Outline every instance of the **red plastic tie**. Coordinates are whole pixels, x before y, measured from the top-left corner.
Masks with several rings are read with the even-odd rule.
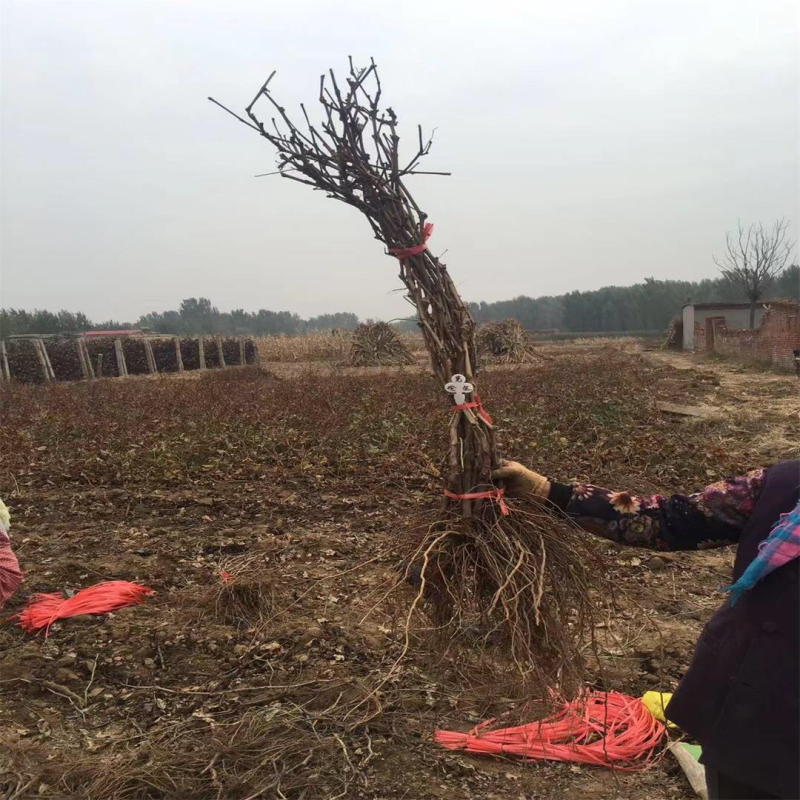
[[[477,408],[480,414],[489,425],[493,425],[493,421],[492,418],[483,406],[479,394],[473,394],[474,400],[473,402],[465,403],[451,406],[449,410],[454,412],[468,409]]]
[[[433,223],[425,223],[423,226],[423,243],[406,248],[389,248],[387,252],[402,261],[407,258],[421,254],[427,249],[427,241],[430,237],[433,231]]]
[[[450,499],[463,500],[489,499],[498,503],[503,516],[509,515],[509,510],[503,498],[505,492],[505,488],[498,488],[483,492],[477,492],[462,494],[458,494],[445,490],[444,495]]]

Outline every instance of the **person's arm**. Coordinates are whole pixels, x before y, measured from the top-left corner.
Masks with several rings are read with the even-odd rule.
[[[570,485],[549,481],[513,462],[509,462],[495,472],[495,477],[506,480],[510,495],[533,494],[547,500],[564,511],[586,530],[607,539],[627,545],[662,550],[691,550],[724,546],[737,542],[763,485],[764,469],[758,469],[740,477],[726,479],[711,485],[697,494],[643,497],[624,492],[615,492],[590,484]]]
[[[5,602],[10,598],[22,582],[23,576],[16,557],[11,549],[10,540],[7,532],[10,525],[8,510],[0,499],[0,609],[4,606]]]

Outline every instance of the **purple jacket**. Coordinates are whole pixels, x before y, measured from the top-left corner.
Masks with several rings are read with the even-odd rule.
[[[731,607],[727,598],[708,624],[698,642],[691,666],[666,710],[667,716],[702,744],[705,762],[741,781],[784,798],[800,798],[798,751],[800,744],[798,693],[800,674],[798,634],[800,598],[798,583],[799,562],[795,560],[773,571]],[[758,553],[758,548],[782,513],[790,512],[797,502],[800,479],[800,461],[791,461],[714,483],[696,494],[642,497],[586,484],[571,485],[552,483],[549,499],[586,529],[622,544],[658,550],[689,550],[738,544],[733,580],[738,579]]]
[[[800,562],[796,560],[780,567],[749,591],[732,607],[726,600],[703,630],[688,671],[666,710],[667,717],[702,744],[704,762],[740,781],[784,798],[800,798],[800,702],[798,697],[800,682]],[[740,537],[734,568],[734,580],[738,579],[758,552],[758,547],[782,513],[790,512],[798,501],[800,481],[800,461],[782,463],[765,471],[763,487]]]

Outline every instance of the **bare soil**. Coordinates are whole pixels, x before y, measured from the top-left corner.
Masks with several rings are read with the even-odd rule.
[[[413,525],[435,509],[447,417],[423,368],[332,371],[291,363],[272,376],[249,368],[190,380],[104,380],[93,384],[3,388],[0,493],[13,511],[11,536],[27,580],[3,613],[15,614],[33,592],[80,588],[108,578],[142,581],[157,593],[143,604],[103,616],[75,618],[54,624],[47,637],[29,635],[9,622],[0,627],[0,798],[315,798],[598,798],[691,798],[689,785],[670,756],[643,772],[626,773],[572,765],[477,759],[443,751],[431,739],[437,727],[465,730],[478,721],[525,703],[492,655],[452,650],[443,656],[403,623],[414,590],[394,588],[395,564]],[[561,480],[576,478],[641,493],[695,490],[724,476],[797,455],[799,408],[797,379],[607,345],[543,347],[549,361],[487,371],[480,389],[496,420],[505,452]],[[673,690],[688,665],[695,640],[719,601],[716,589],[728,582],[732,550],[652,555],[599,542],[619,597],[598,599],[600,663],[589,667],[592,685],[638,695],[649,689]],[[679,418],[656,411],[657,400],[719,408],[715,419]],[[236,591],[219,576],[231,573]]]

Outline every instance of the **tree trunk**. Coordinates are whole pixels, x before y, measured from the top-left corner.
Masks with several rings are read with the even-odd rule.
[[[750,313],[750,326],[749,324],[750,329],[755,329],[755,315],[757,302],[757,298],[751,298]]]
[[[431,360],[431,365],[440,385],[440,391],[456,374],[463,375],[473,388],[468,394],[467,400],[474,403],[477,387],[475,379],[478,367],[475,343],[475,324],[446,268],[428,250],[401,261],[400,276],[416,309],[420,326]],[[460,498],[450,501],[459,506],[462,516],[471,517],[482,507],[485,500],[463,498],[459,496],[492,489],[491,472],[500,462],[493,428],[480,408],[466,408],[463,413],[453,416],[450,427],[449,474],[446,480],[446,489]],[[448,406],[443,395],[443,412]]]

